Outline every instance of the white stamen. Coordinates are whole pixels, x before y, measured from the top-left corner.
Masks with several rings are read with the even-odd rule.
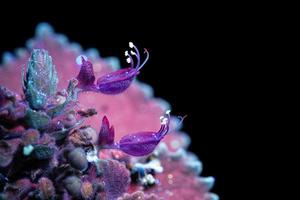
[[[82,65],[82,58],[87,61],[87,59],[88,61],[87,56],[83,55],[79,55],[76,59],[76,63],[79,65]]]
[[[125,51],[125,56],[128,56],[128,51]]]
[[[131,59],[129,58],[126,59],[127,63],[131,63]]]
[[[167,110],[166,113],[168,116],[170,114],[171,110]]]
[[[161,121],[161,125],[166,125],[168,122],[168,118],[166,118],[164,117]]]
[[[131,51],[129,52],[133,55],[135,55],[137,54],[133,51]]]
[[[132,48],[134,47],[134,44],[131,42],[129,42],[129,47]]]

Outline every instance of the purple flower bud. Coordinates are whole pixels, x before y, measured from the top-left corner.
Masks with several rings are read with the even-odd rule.
[[[78,56],[81,57],[82,62],[79,64],[81,64],[81,68],[79,73],[77,77],[78,83],[77,87],[78,87],[85,90],[91,90],[93,87],[95,79],[93,67],[91,62],[87,60],[85,56]],[[78,61],[78,58],[77,59]]]
[[[111,128],[108,120],[106,116],[104,116],[102,120],[102,124],[99,135],[98,140],[98,144],[102,146],[103,145],[109,145],[113,143],[114,141],[114,128],[112,125]]]
[[[91,62],[87,61],[87,60],[84,56],[80,56],[82,61],[77,63],[81,64],[81,69],[77,77],[79,82],[78,87],[85,91],[89,91],[100,92],[106,94],[118,94],[126,90],[130,85],[133,80],[139,73],[140,69],[144,66],[150,56],[148,52],[145,48],[143,52],[147,54],[147,56],[144,62],[140,65],[140,55],[139,51],[133,43],[129,43],[130,48],[134,48],[130,52],[126,51],[125,55],[127,58],[127,62],[131,64],[130,68],[121,69],[98,78],[96,85],[94,84],[95,78],[93,68]],[[135,56],[137,61],[136,66],[132,56]],[[77,61],[81,59],[77,59]]]

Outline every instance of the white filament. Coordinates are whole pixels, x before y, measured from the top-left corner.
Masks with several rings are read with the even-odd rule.
[[[165,117],[161,120],[161,125],[165,125],[169,123],[168,122],[169,119]]]
[[[134,51],[130,51],[131,54],[136,56],[137,55]]]

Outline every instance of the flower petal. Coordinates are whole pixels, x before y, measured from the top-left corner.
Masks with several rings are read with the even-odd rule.
[[[123,137],[121,139],[119,142],[119,149],[126,153],[135,156],[144,156],[150,154],[155,148],[162,138],[159,138],[157,132],[140,132],[138,133],[130,134]]]
[[[85,57],[81,56],[82,61],[81,66],[81,68],[79,73],[77,77],[78,83],[77,87],[84,89],[90,90],[89,89],[93,88],[94,83],[95,79],[93,67],[92,63],[84,58]]]
[[[114,141],[114,130],[113,125],[111,128],[110,126],[108,118],[105,115],[102,120],[102,124],[99,135],[98,142],[99,145],[108,145],[113,143]]]
[[[132,82],[132,81],[138,73],[138,71],[134,68],[124,68],[126,69],[121,69],[103,76],[104,77],[100,77],[97,81],[97,90],[105,94],[118,94],[124,91],[129,87]]]

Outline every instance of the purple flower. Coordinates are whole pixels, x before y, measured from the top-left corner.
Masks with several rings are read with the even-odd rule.
[[[148,54],[146,58],[142,64],[140,64],[140,55],[139,51],[134,44],[130,41],[129,45],[133,50],[130,51],[130,53],[126,50],[125,55],[127,58],[127,62],[131,64],[130,68],[121,69],[111,73],[109,73],[101,77],[97,80],[96,84],[94,84],[95,78],[92,63],[88,61],[85,56],[80,56],[76,59],[77,63],[81,65],[80,71],[77,77],[79,83],[77,87],[81,88],[84,91],[89,91],[100,92],[106,94],[118,94],[126,90],[130,85],[133,80],[139,73],[140,69],[144,66],[147,61],[149,57],[148,51],[144,48],[144,53]],[[132,56],[136,57],[136,66]]]
[[[161,117],[161,127],[158,132],[150,131],[144,131],[136,133],[129,134],[121,138],[119,142],[113,143],[114,134],[113,127],[109,128],[109,124],[108,120],[105,116],[102,121],[102,125],[99,136],[99,142],[100,146],[103,145],[102,148],[113,149],[118,149],[124,152],[133,156],[144,156],[150,154],[154,150],[157,145],[164,137],[168,133],[169,129],[170,121],[170,111],[168,110],[165,115]]]

